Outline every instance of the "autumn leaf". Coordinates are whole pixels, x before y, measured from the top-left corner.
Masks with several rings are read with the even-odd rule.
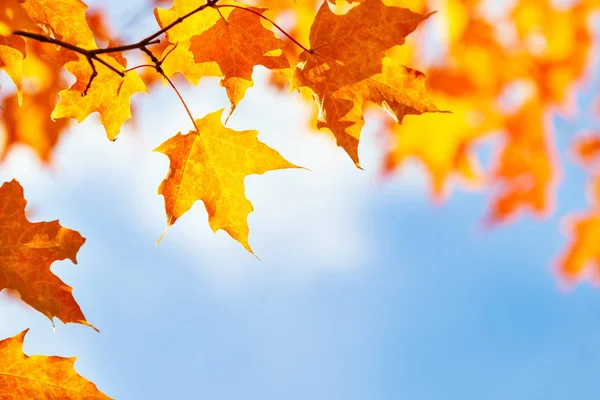
[[[167,42],[172,44],[164,50],[162,57],[163,62],[162,67],[165,73],[169,77],[178,71],[190,82],[197,85],[200,78],[207,76],[222,76],[221,71],[216,62],[206,62],[199,64],[194,60],[194,56],[190,50],[191,38],[204,32],[216,24],[222,17],[226,18],[232,10],[223,8],[220,15],[216,8],[209,7],[191,15],[169,29],[166,33]],[[163,29],[206,3],[204,1],[192,0],[175,0],[168,10],[157,7],[154,12],[157,23]],[[219,4],[238,4],[231,1],[223,0]]]
[[[221,72],[217,64],[213,62],[202,63],[200,64],[196,63],[193,55],[189,49],[190,42],[186,41],[173,45],[169,45],[164,51],[162,55],[162,62],[161,67],[166,75],[170,77],[176,73],[180,73],[191,83],[197,85],[199,81],[202,77],[213,76],[220,76]]]
[[[51,121],[50,112],[54,106],[55,98],[48,95],[52,92],[42,92],[31,95],[26,95],[21,107],[18,103],[17,95],[6,96],[3,100],[1,113],[5,128],[6,136],[5,144],[0,154],[0,159],[4,159],[9,150],[17,143],[22,143],[32,148],[37,154],[40,160],[44,162],[49,162],[51,158],[51,153],[61,134],[68,125],[68,120]]]
[[[248,88],[253,86],[252,75],[254,66],[262,65],[269,69],[283,72],[289,68],[289,63],[283,52],[283,41],[275,37],[273,33],[262,25],[260,16],[266,9],[248,7],[246,10],[235,8],[226,19],[221,19],[209,29],[201,34],[191,38],[190,50],[194,55],[196,63],[215,62],[220,66],[222,78],[221,85],[225,88],[231,104],[230,115],[244,96]]]
[[[23,196],[23,189],[17,181],[13,180],[0,186],[0,265],[2,272],[0,276],[0,290],[8,289],[17,293],[22,300],[51,319],[56,317],[64,323],[78,323],[95,328],[88,323],[72,295],[72,289],[49,270],[53,261],[68,259],[77,264],[76,255],[85,240],[79,233],[60,226],[58,221],[30,223],[25,216],[26,201]]]
[[[21,3],[21,7],[26,11],[30,18],[38,24],[46,33],[52,37],[80,47],[84,49],[94,49],[97,47],[95,42],[93,33],[88,24],[85,15],[86,10],[88,6],[80,0],[26,0]]]
[[[572,281],[583,276],[590,268],[596,278],[600,278],[600,248],[598,244],[600,240],[600,177],[597,176],[590,188],[590,196],[592,205],[592,209],[585,214],[578,213],[566,216],[565,221],[571,238],[570,243],[559,258],[558,264],[560,272],[563,278]]]
[[[552,144],[548,139],[542,115],[543,109],[538,99],[532,99],[527,102],[516,112],[505,120],[505,145],[500,149],[498,157],[491,173],[492,182],[500,187],[499,193],[494,197],[487,219],[488,223],[493,224],[504,221],[513,216],[519,211],[528,210],[541,216],[549,212],[551,201],[550,194],[556,183],[557,166],[555,165]]]
[[[211,27],[221,18],[216,9],[209,7],[199,12],[197,12],[182,20],[181,23],[175,25],[166,32],[167,39],[170,43],[175,44],[188,41],[194,36],[202,33]],[[174,0],[170,9],[163,9],[158,7],[153,11],[157,22],[161,28],[165,28],[177,20],[185,16],[207,2],[201,0]],[[234,2],[228,1],[221,1],[220,4],[229,4]],[[223,10],[224,15],[227,15],[228,10]]]
[[[253,206],[245,196],[244,179],[249,174],[262,174],[268,171],[289,168],[300,168],[285,160],[279,153],[257,140],[258,132],[253,130],[237,131],[224,127],[221,122],[223,109],[196,120],[197,131],[192,131],[184,135],[180,132],[162,144],[155,150],[168,156],[171,162],[169,173],[157,191],[164,196],[168,228],[198,200],[202,200],[208,212],[209,223],[214,233],[221,228],[252,253],[248,240],[249,228],[247,222],[247,215],[253,211]]]
[[[136,71],[128,71],[123,78],[113,71],[102,65],[96,67],[98,74],[88,90],[86,95],[82,97],[93,71],[85,56],[79,56],[79,60],[66,63],[65,68],[76,77],[76,81],[70,88],[59,92],[60,100],[51,114],[52,119],[65,118],[73,118],[80,122],[86,119],[91,113],[96,112],[100,113],[100,119],[106,131],[107,136],[110,140],[114,140],[118,134],[123,123],[131,118],[130,98],[135,93],[142,92],[147,93],[146,87]],[[125,59],[117,55],[109,54],[99,56],[115,68],[124,70],[127,64]]]
[[[580,138],[575,142],[575,155],[582,164],[587,167],[594,165],[595,162],[598,161],[600,154],[600,132],[595,134]]]
[[[4,70],[14,83],[17,90],[19,104],[22,99],[22,75],[23,61],[26,55],[26,44],[24,39],[20,37],[12,36],[12,31],[18,29],[29,29],[36,30],[36,25],[29,18],[25,12],[19,5],[17,0],[3,0],[0,9],[0,70]]]
[[[481,109],[477,110],[471,108],[469,102],[455,98],[438,95],[434,97],[437,103],[443,107],[452,108],[452,113],[434,113],[407,117],[401,126],[391,122],[386,124],[391,138],[392,144],[386,154],[383,168],[385,173],[390,173],[401,167],[408,160],[415,159],[421,162],[431,177],[433,197],[437,200],[443,200],[448,193],[447,187],[448,179],[454,176],[459,177],[471,187],[482,187],[485,182],[484,172],[474,152],[476,141],[492,127],[497,118],[488,110]]]
[[[44,356],[38,355],[28,356],[24,354],[23,349],[24,338],[28,330],[26,330],[13,337],[0,341],[0,399],[21,399],[52,400],[56,399],[73,400],[90,399],[107,400],[111,398],[98,390],[95,384],[80,376],[74,369],[75,357],[69,358],[54,356]]]
[[[19,97],[18,99],[20,103],[22,99],[22,76],[23,60],[25,56],[25,51],[26,47],[25,42],[22,38],[16,37],[10,37],[0,36],[0,69],[4,70],[14,83]]]
[[[511,15],[516,31],[525,47],[528,60],[528,72],[538,88],[539,97],[544,103],[556,105],[560,105],[567,100],[568,91],[572,85],[584,72],[589,60],[593,33],[589,27],[588,21],[594,6],[581,1],[567,7],[556,7],[551,0],[520,0],[513,9]],[[538,36],[538,40],[531,39]]]
[[[358,146],[361,128],[364,124],[363,107],[367,100],[384,107],[400,124],[405,115],[437,111],[425,88],[425,77],[421,72],[397,64],[393,59],[385,57],[386,50],[404,43],[405,37],[415,29],[417,25],[428,17],[403,8],[386,6],[379,0],[366,0],[343,16],[332,13],[325,1],[320,8],[311,29],[310,40],[311,49],[302,53],[292,81],[292,87],[308,86],[313,92],[315,101],[319,108],[319,128],[326,127],[332,131],[338,142],[358,166]]]
[[[54,121],[50,118],[51,113],[55,106],[58,93],[65,84],[62,74],[62,60],[75,53],[61,51],[57,52],[51,45],[30,41],[27,43],[28,49],[28,54],[23,64],[23,72],[25,77],[31,81],[35,79],[36,85],[29,85],[24,92],[22,104],[19,104],[17,96],[13,94],[3,98],[0,108],[0,124],[4,125],[5,139],[4,147],[0,153],[0,160],[4,158],[14,145],[21,144],[26,145],[33,149],[43,163],[48,163],[51,159],[51,154],[60,137],[70,123],[66,119]],[[55,62],[56,57],[60,58],[61,62]]]

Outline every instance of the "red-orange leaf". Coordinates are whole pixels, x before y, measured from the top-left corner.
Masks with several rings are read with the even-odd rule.
[[[247,215],[253,211],[253,206],[245,196],[244,179],[249,174],[262,174],[268,171],[287,168],[299,168],[287,161],[276,151],[257,140],[258,132],[253,130],[237,131],[224,127],[221,121],[222,109],[195,121],[198,131],[192,131],[184,135],[179,133],[162,144],[155,150],[168,156],[171,163],[169,173],[159,188],[159,194],[164,195],[168,228],[198,200],[203,200],[208,213],[210,226],[214,232],[222,228],[234,239],[241,243],[248,251],[252,252],[248,242],[249,228],[247,222]]]
[[[252,74],[254,66],[262,65],[272,70],[284,71],[290,67],[286,57],[283,53],[284,42],[274,36],[274,34],[262,25],[260,15],[266,10],[250,7],[246,10],[235,8],[226,20],[221,19],[212,27],[200,35],[192,37],[190,48],[197,63],[215,62],[219,65],[223,77],[221,84],[226,89],[231,105],[230,115],[245,94],[247,89],[253,85]],[[279,52],[276,54],[268,54],[275,51]]]
[[[80,400],[84,399],[95,400],[109,400],[110,398],[98,390],[95,384],[80,376],[74,369],[75,357],[69,358],[54,356],[44,356],[38,355],[28,356],[23,353],[23,342],[28,329],[12,337],[0,341],[0,398],[7,400],[33,399],[40,400]]]
[[[0,191],[0,290],[9,289],[17,293],[22,300],[51,319],[56,317],[64,323],[74,322],[90,326],[72,295],[72,289],[49,270],[53,261],[68,259],[77,264],[76,254],[86,240],[77,232],[60,226],[58,221],[30,223],[25,216],[26,201],[23,195],[23,189],[16,180],[1,185]]]
[[[383,107],[400,123],[405,115],[438,111],[425,88],[425,76],[418,71],[405,67],[385,54],[386,50],[405,42],[405,37],[415,29],[417,25],[428,17],[403,8],[384,5],[381,0],[366,0],[343,16],[334,14],[325,1],[318,12],[311,29],[310,38],[311,51],[301,53],[299,64],[294,73],[293,87],[307,86],[313,91],[315,100],[319,108],[319,127],[327,127],[333,132],[339,144],[358,166],[358,146],[361,128],[364,124],[363,107],[366,101],[371,101]]]

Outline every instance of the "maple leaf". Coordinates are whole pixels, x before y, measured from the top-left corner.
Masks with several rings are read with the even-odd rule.
[[[110,400],[108,396],[98,390],[95,384],[80,376],[74,369],[75,357],[69,358],[54,356],[44,356],[38,355],[28,356],[23,353],[23,342],[28,329],[12,337],[0,340],[0,392],[0,399],[27,399],[52,400],[56,399],[73,400],[87,399],[104,400]]]
[[[97,48],[93,33],[88,24],[85,15],[86,10],[88,6],[80,0],[26,0],[21,3],[21,7],[26,11],[30,18],[34,21],[50,36],[71,44],[76,45],[84,49],[93,49]]]
[[[50,271],[50,265],[55,261],[69,259],[76,264],[76,255],[85,240],[78,232],[60,226],[58,221],[32,223],[27,220],[25,214],[26,201],[23,196],[23,189],[16,180],[2,184],[0,188],[0,267],[2,271],[0,275],[0,290],[9,289],[17,293],[22,300],[52,320],[55,316],[64,323],[74,322],[94,327],[88,323],[72,295],[72,289]]]
[[[179,24],[175,25],[166,32],[167,40],[171,43],[175,44],[190,40],[192,36],[200,34],[211,27],[221,18],[217,10],[209,7],[182,20]],[[164,28],[179,19],[206,3],[204,0],[174,0],[172,6],[167,10],[157,7],[154,11],[155,18],[160,27]],[[230,4],[233,2],[224,1],[219,2],[222,3]],[[229,11],[223,10],[224,16]]]
[[[598,244],[600,240],[600,177],[596,177],[591,188],[592,208],[588,213],[568,215],[565,219],[566,224],[569,228],[569,232],[571,237],[571,241],[569,245],[561,255],[558,262],[559,271],[563,277],[571,281],[583,275],[587,268],[592,268],[597,278],[600,277],[600,248]]]
[[[65,118],[73,118],[80,122],[84,121],[92,112],[99,112],[101,121],[106,131],[107,136],[110,140],[114,140],[118,134],[123,123],[131,118],[130,99],[133,94],[139,92],[148,93],[146,87],[136,71],[126,71],[124,78],[102,65],[96,67],[98,74],[89,88],[86,95],[82,96],[88,84],[92,72],[92,68],[86,58],[79,54],[79,60],[66,63],[65,68],[76,77],[76,81],[70,88],[59,92],[60,100],[51,114],[52,119]],[[122,69],[127,65],[126,60],[117,53],[98,56],[114,67]]]
[[[166,75],[169,77],[178,72],[182,74],[188,81],[196,85],[202,77],[213,76],[222,76],[221,71],[218,65],[214,62],[196,63],[193,54],[189,49],[190,45],[190,41],[186,41],[177,44],[168,46],[163,53],[161,67]]]
[[[155,151],[163,153],[169,157],[171,163],[169,173],[160,185],[158,193],[164,196],[168,228],[198,200],[202,200],[208,212],[209,223],[214,233],[221,228],[252,253],[248,240],[249,228],[247,222],[247,215],[253,211],[253,206],[244,194],[244,178],[251,174],[262,174],[271,170],[300,167],[288,162],[276,151],[257,140],[258,132],[253,130],[237,131],[224,127],[221,121],[223,109],[196,120],[197,131],[192,131],[184,135],[180,132],[159,146]]]
[[[449,177],[455,174],[462,178],[472,187],[481,187],[485,181],[484,173],[477,158],[473,152],[475,141],[493,127],[498,118],[488,110],[476,110],[472,108],[470,102],[454,98],[436,95],[435,100],[438,105],[452,107],[452,114],[440,113],[427,114],[416,117],[408,117],[402,125],[391,123],[387,124],[393,143],[386,155],[384,163],[384,172],[389,173],[397,169],[408,159],[415,158],[423,163],[431,178],[433,195],[436,200],[441,200],[447,194],[446,183]]]
[[[25,12],[19,5],[17,0],[3,0],[0,9],[0,70],[4,70],[14,83],[17,89],[19,104],[22,99],[22,73],[23,61],[26,55],[26,49],[25,40],[20,37],[12,36],[12,31],[18,29],[27,29],[36,30],[37,26],[29,18]]]
[[[19,104],[22,100],[22,72],[23,60],[25,56],[25,48],[26,50],[25,42],[22,38],[16,37],[10,37],[0,36],[0,69],[4,70],[14,83],[19,97]]]
[[[19,104],[18,97],[14,95],[4,97],[0,111],[6,136],[5,145],[0,155],[0,159],[4,158],[10,149],[17,143],[22,143],[32,148],[41,160],[46,163],[50,161],[51,153],[59,138],[69,124],[68,120],[53,121],[50,117],[52,111],[55,106],[58,93],[65,83],[62,74],[62,60],[75,55],[62,49],[58,53],[51,45],[30,41],[28,41],[28,55],[23,64],[23,72],[26,77],[35,79],[36,84],[28,86],[23,96],[24,100]],[[61,60],[55,63],[57,57]]]
[[[566,7],[556,7],[551,0],[520,0],[512,11],[511,15],[516,31],[525,47],[527,56],[530,76],[537,86],[540,99],[544,102],[550,104],[561,104],[566,98],[567,93],[574,81],[583,75],[590,56],[593,34],[589,27],[588,20],[594,6],[582,1]],[[534,42],[531,37],[538,37]]]
[[[293,78],[292,87],[308,86],[313,92],[315,100],[319,108],[319,128],[328,127],[337,138],[337,144],[343,147],[358,167],[358,146],[361,128],[364,124],[363,107],[367,100],[384,107],[400,124],[405,115],[438,111],[425,89],[425,76],[418,71],[399,65],[393,59],[384,56],[387,49],[405,43],[405,37],[430,15],[422,15],[403,8],[386,6],[379,0],[366,0],[343,15],[335,15],[325,1],[320,8],[311,27],[310,40],[311,49],[302,53]]]
[[[492,171],[492,180],[500,185],[502,191],[492,200],[492,205],[487,221],[492,224],[503,221],[512,216],[520,209],[527,208],[540,215],[547,213],[550,205],[549,190],[554,187],[556,178],[556,170],[551,143],[548,139],[542,117],[543,109],[539,99],[531,99],[512,115],[508,116],[505,121],[506,145],[500,150],[498,159]]]
[[[22,106],[19,106],[17,95],[6,96],[2,102],[2,114],[6,135],[5,145],[0,154],[0,159],[4,158],[10,149],[17,143],[22,143],[34,149],[41,161],[50,162],[51,153],[61,134],[68,125],[68,120],[51,121],[50,112],[54,106],[55,96],[48,96],[53,92],[48,91],[25,96]]]
[[[207,76],[222,76],[221,70],[216,62],[205,62],[201,64],[197,64],[192,53],[189,49],[191,38],[204,32],[209,29],[221,19],[221,14],[225,19],[232,10],[225,8],[218,11],[213,8],[209,7],[182,20],[182,22],[174,26],[166,32],[167,42],[173,44],[164,50],[162,59],[164,60],[162,67],[165,74],[169,77],[178,71],[190,82],[197,85],[200,78]],[[154,12],[157,23],[162,29],[205,4],[205,1],[195,0],[175,0],[168,10],[157,7]],[[220,4],[238,4],[230,1],[221,1]]]
[[[196,63],[215,62],[220,66],[223,77],[221,84],[225,88],[231,104],[230,115],[244,96],[248,88],[253,86],[252,75],[254,66],[262,65],[272,70],[278,70],[283,72],[290,67],[286,56],[282,53],[284,42],[276,37],[273,33],[262,25],[260,16],[266,9],[249,7],[245,9],[234,9],[226,19],[221,19],[209,29],[201,34],[191,38],[190,50],[194,55]],[[279,54],[273,55],[273,51],[279,51]]]

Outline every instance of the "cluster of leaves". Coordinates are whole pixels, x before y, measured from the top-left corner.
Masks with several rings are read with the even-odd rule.
[[[549,213],[559,167],[555,162],[551,128],[545,121],[550,110],[568,108],[573,84],[583,77],[594,44],[589,19],[599,8],[596,0],[581,0],[568,7],[554,7],[551,0],[521,0],[497,13],[490,12],[481,0],[446,0],[444,9],[433,17],[427,0],[258,0],[245,5],[228,0],[175,0],[168,9],[157,7],[154,12],[159,30],[138,42],[121,45],[108,33],[101,14],[89,12],[81,0],[4,0],[0,6],[0,69],[13,80],[15,91],[1,92],[1,118],[5,139],[2,157],[18,142],[32,148],[43,162],[50,163],[53,149],[72,118],[80,122],[96,111],[110,141],[116,138],[123,124],[132,117],[131,98],[162,81],[173,87],[189,116],[193,130],[173,136],[155,150],[169,156],[170,169],[159,190],[164,199],[168,227],[200,200],[204,202],[213,232],[222,229],[251,253],[247,217],[253,208],[243,189],[246,175],[297,167],[260,141],[255,130],[235,131],[224,126],[253,83],[253,67],[261,65],[272,72],[271,83],[280,89],[297,89],[305,99],[318,105],[311,126],[328,130],[358,168],[359,146],[366,108],[374,104],[391,116],[384,125],[389,140],[383,170],[391,173],[412,157],[423,163],[431,177],[434,198],[446,196],[451,178],[460,177],[470,185],[496,189],[487,221],[492,224],[508,220],[525,209],[541,215]],[[52,261],[68,258],[73,261],[84,240],[77,232],[63,228],[56,222],[29,223],[25,217],[23,190],[15,180],[0,187],[0,290],[8,289],[49,318],[89,325],[71,294],[71,289],[49,271]],[[73,361],[56,357],[26,357],[21,351],[24,333],[0,342],[0,352],[7,361],[0,364],[0,395],[44,399],[63,389],[60,398],[107,398],[72,370]],[[573,244],[566,251],[560,265],[566,277],[577,278],[591,261],[600,268],[600,173],[593,190],[596,200],[593,210],[575,220]],[[225,119],[220,109],[198,119],[188,108],[172,80],[178,73],[194,85],[203,77],[219,77],[231,104]],[[417,26],[432,18],[446,19],[444,51],[430,63],[420,52],[431,38]],[[482,138],[500,132],[503,138],[490,167],[484,170],[476,156],[475,147]],[[573,144],[584,163],[591,166],[600,155],[600,137],[590,137]],[[141,55],[147,61],[128,69],[126,54]],[[75,76],[75,83],[67,89],[63,70]],[[285,30],[276,23],[285,20]],[[410,33],[414,40],[404,43]]]

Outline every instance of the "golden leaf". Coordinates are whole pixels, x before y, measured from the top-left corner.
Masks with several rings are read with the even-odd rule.
[[[28,329],[13,337],[0,341],[0,398],[4,399],[69,400],[111,400],[108,396],[98,390],[95,384],[80,376],[74,369],[75,358],[67,358],[55,356],[44,356],[38,355],[28,356],[24,354],[22,349],[25,335]]]
[[[168,228],[198,200],[203,201],[209,216],[209,223],[213,231],[223,229],[234,239],[241,243],[248,251],[253,252],[248,242],[249,228],[247,222],[247,215],[253,211],[253,206],[245,196],[244,179],[249,174],[262,174],[268,171],[289,168],[300,168],[285,160],[279,153],[257,140],[258,132],[253,130],[237,131],[224,127],[221,122],[222,109],[195,121],[198,131],[192,131],[184,135],[179,133],[162,144],[155,150],[168,156],[171,163],[169,173],[159,188],[159,194],[164,195]]]

